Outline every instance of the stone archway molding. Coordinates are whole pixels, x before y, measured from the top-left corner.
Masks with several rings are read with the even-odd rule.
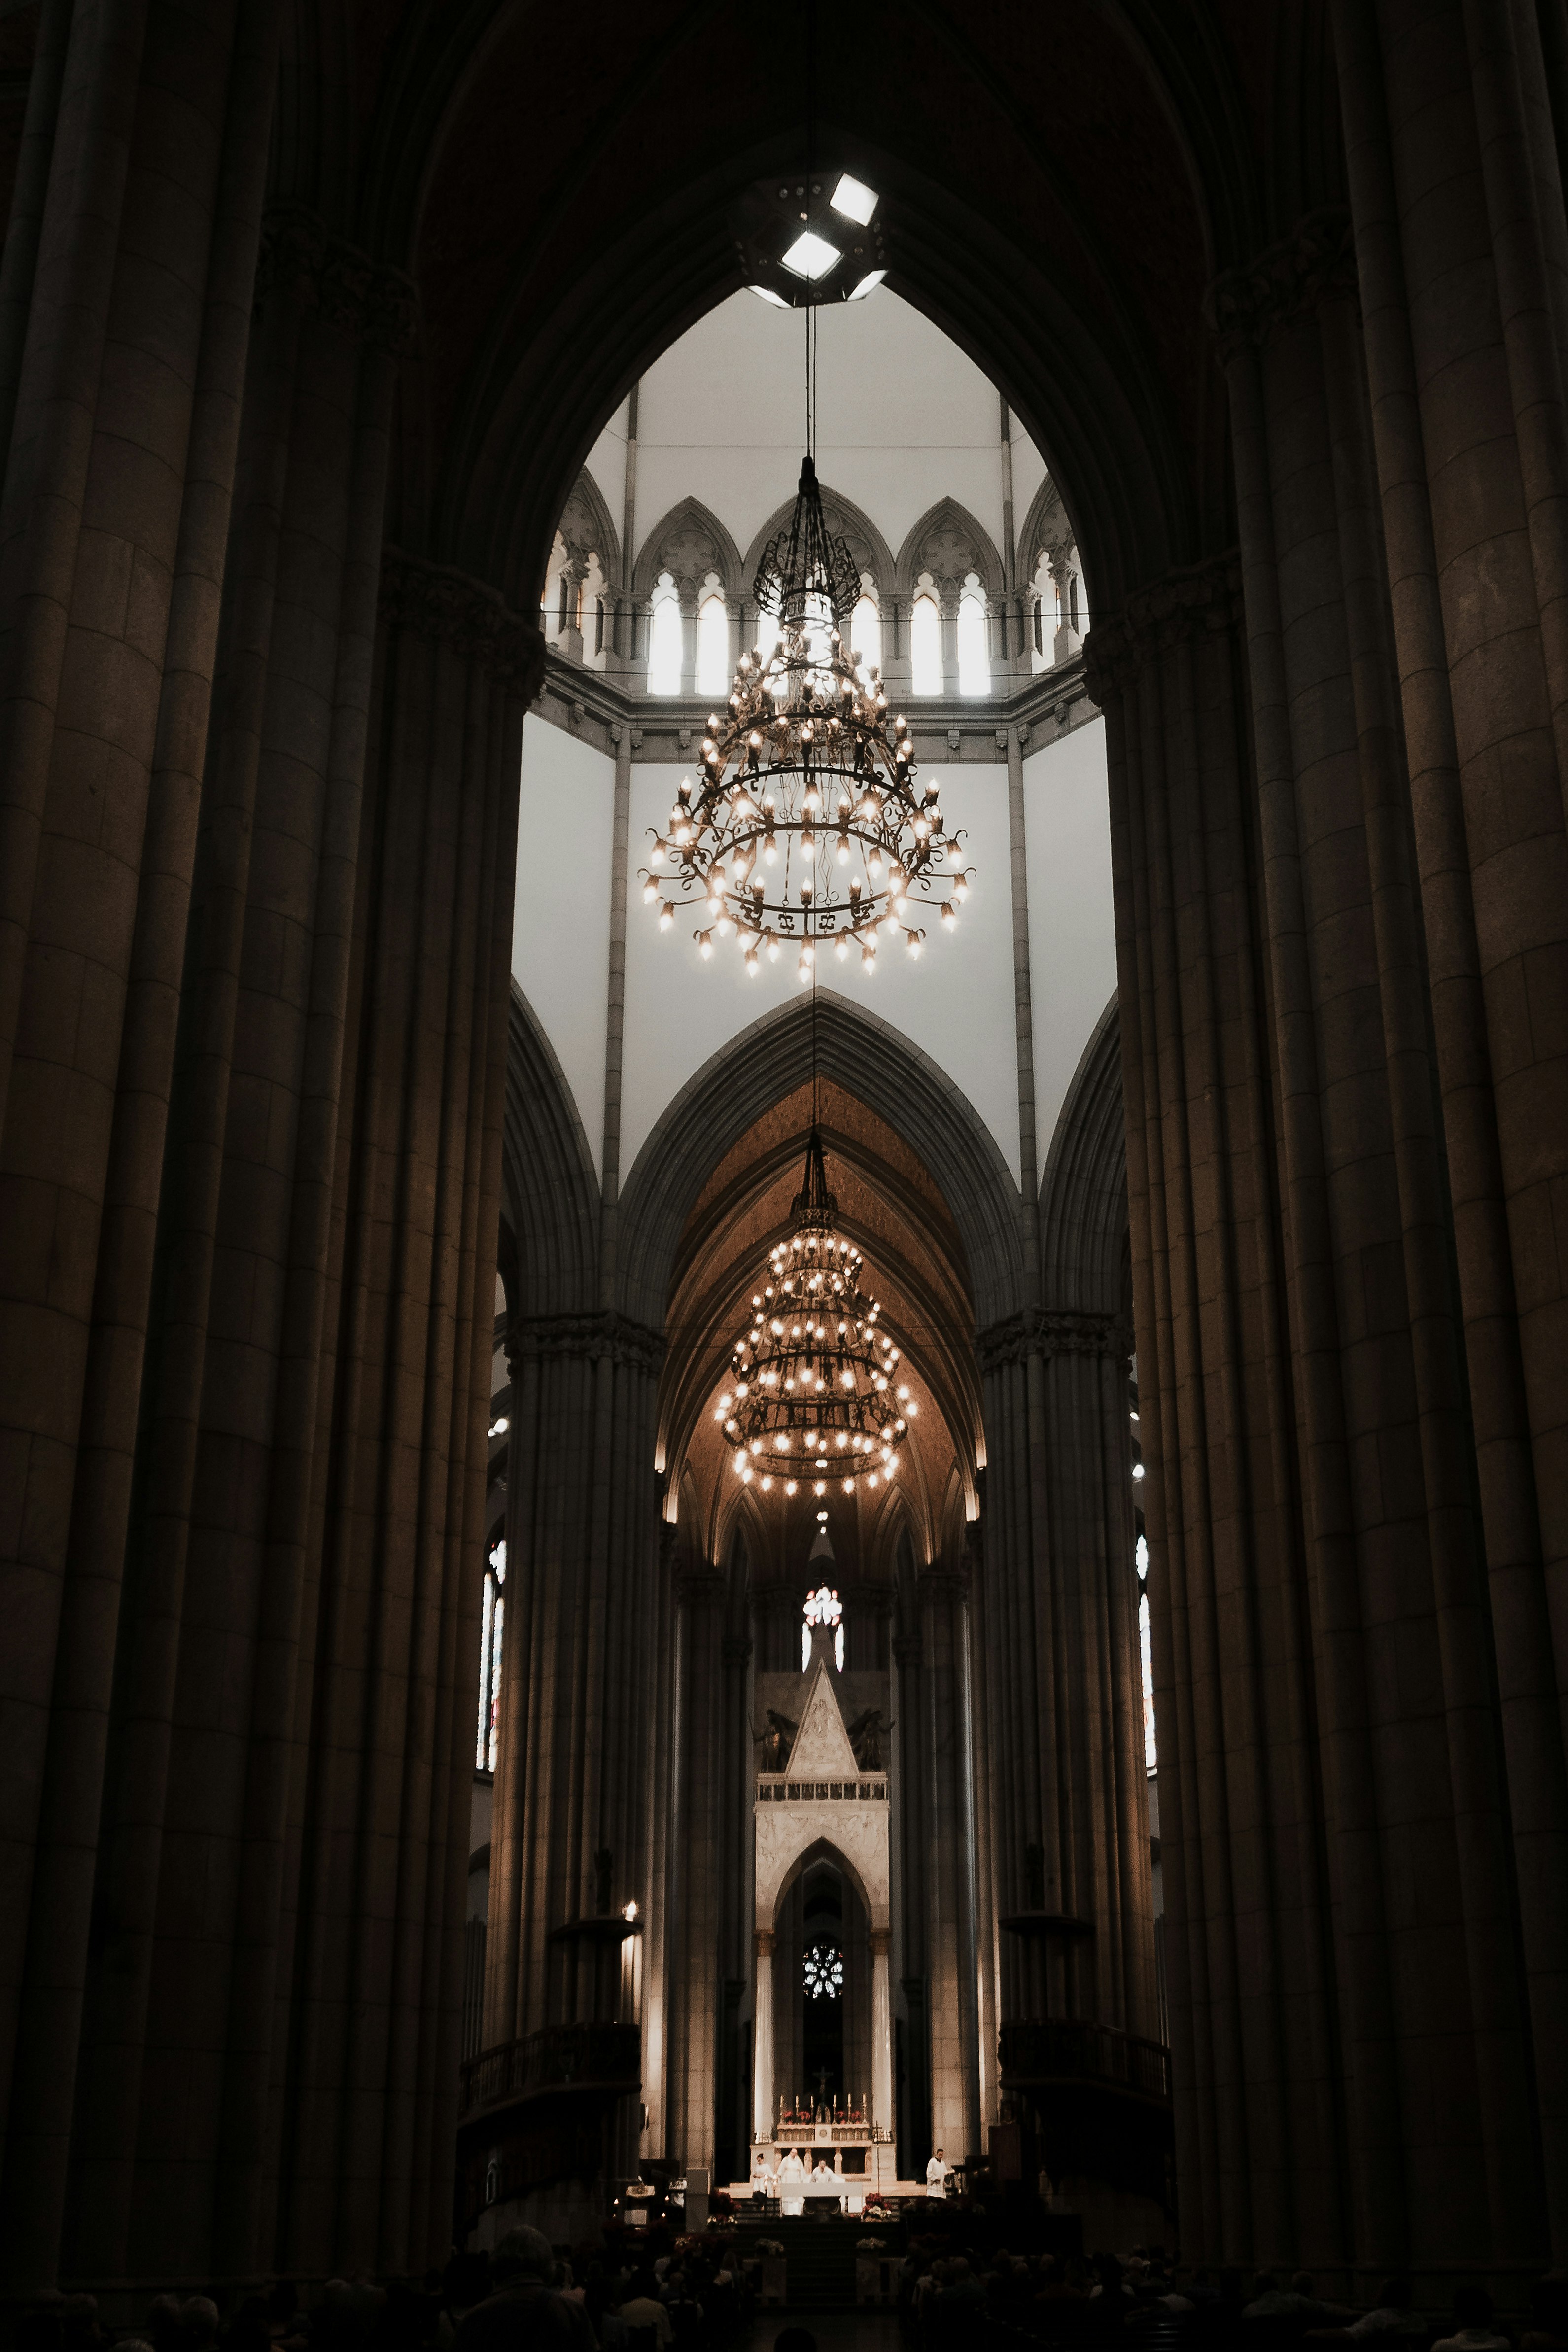
[[[1022,1201],[1000,1150],[974,1108],[952,1079],[890,1024],[831,992],[818,991],[815,1007],[805,997],[748,1025],[698,1070],[661,1114],[630,1172],[622,1195],[616,1287],[622,1311],[657,1328],[662,1326],[679,1237],[690,1208],[712,1168],[773,1105],[812,1076],[814,1045],[817,1072],[863,1101],[924,1164],[943,1196],[964,1248],[976,1320],[984,1326],[1016,1309],[1025,1283]]]
[[[588,1141],[566,1077],[542,1025],[513,979],[510,992],[502,1156],[502,1208],[515,1241],[518,1295],[512,1309],[530,1318],[586,1313],[597,1306],[599,1190]]]
[[[1069,1087],[1052,1137],[1039,1192],[1041,1295],[1047,1307],[1112,1316],[1124,1316],[1128,1245],[1126,1153],[1118,995],[1113,992],[1089,1037]]]

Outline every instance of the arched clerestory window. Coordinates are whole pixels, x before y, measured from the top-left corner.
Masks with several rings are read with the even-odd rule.
[[[881,667],[881,633],[879,611],[868,582],[863,580],[862,592],[853,610],[850,627],[851,649],[858,666],[867,672]]]
[[[728,692],[731,676],[729,639],[729,615],[721,591],[716,585],[705,590],[698,613],[696,672],[695,682],[697,693],[706,696],[722,696]]]
[[[937,697],[943,693],[941,614],[934,593],[927,592],[917,594],[910,608],[910,689],[915,696]]]
[[[648,646],[647,691],[652,695],[671,696],[681,693],[683,664],[683,632],[679,593],[669,572],[660,573],[652,596]]]
[[[960,596],[957,623],[958,689],[961,696],[973,698],[988,697],[993,689],[987,635],[987,614],[985,592],[976,574],[972,572],[966,579]]]

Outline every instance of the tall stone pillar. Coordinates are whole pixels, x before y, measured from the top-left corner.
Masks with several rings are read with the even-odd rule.
[[[1000,2025],[1060,2017],[1088,2019],[1146,2039],[1158,2035],[1145,1780],[1140,1768],[1142,1704],[1125,1375],[1130,1337],[1115,1317],[1085,1306],[1065,1305],[1013,1318],[981,1333],[977,1348],[986,1381],[987,1465],[981,1558],[991,1851],[999,1928],[993,1974]],[[1048,1253],[1045,1277],[1054,1289],[1067,1286],[1062,1270]]]
[[[720,1882],[721,1679],[720,1653],[726,1580],[721,1571],[706,1566],[677,1570],[678,1678],[676,1706],[676,1771],[672,1792],[678,1899],[673,1906],[671,2064],[679,2096],[679,2137],[671,2151],[688,2165],[712,2168],[715,2127],[721,1895]]]
[[[651,1680],[637,1663],[658,1658],[660,1632],[653,1460],[655,1394],[662,1339],[609,1311],[517,1318],[507,1337],[512,1391],[507,1521],[509,1595],[494,1809],[484,2036],[491,2047],[556,2024],[601,2021],[603,1994],[595,1973],[580,1969],[563,1932],[601,1909],[601,1855],[609,1855],[603,1908],[617,1912],[635,1900],[643,1917],[644,2015],[662,1999],[660,1874],[650,1843],[656,1739]]]
[[[1459,10],[1439,7],[1397,58],[1415,83],[1384,121],[1371,15],[1346,10],[1342,62],[1356,115],[1368,247],[1384,275],[1359,291],[1346,224],[1321,218],[1211,292],[1231,401],[1240,557],[1146,590],[1089,647],[1109,727],[1133,1258],[1160,1738],[1162,1835],[1184,2231],[1209,2259],[1278,2261],[1310,2246],[1362,2280],[1385,2265],[1507,2267],[1538,2259],[1547,2231],[1533,2136],[1552,2116],[1560,2017],[1535,2032],[1536,1994],[1568,1954],[1558,1936],[1561,1715],[1545,1687],[1544,1487],[1519,1515],[1529,1385],[1495,1286],[1515,1285],[1550,1120],[1509,1198],[1506,1097],[1489,1057],[1521,1053],[1513,913],[1489,983],[1479,907],[1522,844],[1523,784],[1492,799],[1504,736],[1552,824],[1528,826],[1536,880],[1563,855],[1562,808],[1546,698],[1532,656],[1497,706],[1485,687],[1524,642],[1522,536],[1435,623],[1434,517],[1453,520],[1455,564],[1481,562],[1455,517],[1497,506],[1498,431],[1455,448],[1436,498],[1402,403],[1459,365],[1449,246],[1423,316],[1436,341],[1413,363],[1394,220],[1429,160],[1445,73],[1454,156],[1476,135]],[[1493,394],[1432,410],[1433,432],[1510,410],[1502,353],[1474,341],[1489,269],[1479,182],[1462,366]],[[1530,986],[1563,963],[1565,933],[1556,897]],[[1466,612],[1496,653],[1471,647]]]
[[[754,1929],[754,1959],[752,2126],[753,2139],[772,2139],[777,2106],[774,2084],[773,1961],[775,1937],[773,1929]]]
[[[9,1502],[0,1539],[0,1608],[8,1629],[0,1778],[0,2102],[11,2162],[0,2192],[0,2277],[21,2288],[53,2278],[60,2241],[134,1450],[195,825],[219,630],[216,596],[229,523],[277,53],[278,8],[233,0],[205,11],[107,6],[47,16],[29,90],[26,143],[1,290],[0,419],[7,435],[0,548],[0,1478]]]
[[[172,2021],[159,2023],[155,1955],[169,1968],[184,1931],[159,1927],[160,1887],[194,1831],[182,1815],[180,1756],[206,1702],[193,1677],[189,1602],[229,1628],[226,1672],[259,1677],[269,1738],[294,1666],[291,1625],[311,1542],[321,1360],[331,1276],[333,1172],[343,1139],[342,1090],[353,919],[365,818],[364,773],[394,358],[413,322],[408,283],[335,244],[301,215],[269,220],[263,242],[219,671],[193,891],[191,951],[153,1294],[157,1326],[142,1406],[145,1454],[121,1622],[122,1697],[110,1747],[98,1894],[103,1955],[91,1972],[83,2038],[92,2056],[77,2123],[77,2268],[118,2275],[130,2263],[137,2108],[149,2091],[149,2046],[224,2030],[169,1982]],[[247,1801],[272,1827],[243,1870],[255,1916],[243,1942],[257,1999],[278,1964],[282,1895],[281,1787],[277,1778]],[[205,1820],[238,1822],[254,1762],[238,1714],[209,1749],[203,1787]],[[255,2164],[263,2165],[265,2073],[249,2084]],[[236,2231],[260,2226],[258,2173],[247,2171]],[[292,950],[291,978],[280,976],[275,950]],[[287,1748],[272,1748],[269,1771],[286,1770]],[[280,1610],[265,1633],[267,1594]]]
[[[751,2108],[745,2077],[743,2011],[751,1987],[752,1946],[752,1856],[755,1784],[749,1698],[752,1643],[746,1634],[727,1631],[721,1639],[721,1712],[716,1764],[720,1821],[717,1851],[720,1908],[719,1966],[721,1997],[717,2021],[719,2036],[716,2166],[732,2165],[732,2178],[742,2178],[749,2168],[747,2143]],[[728,1620],[732,1626],[742,1614],[746,1595],[738,1547],[726,1594]]]
[[[889,1826],[897,1842],[895,1933],[898,1942],[904,2029],[905,2082],[898,2119],[901,2161],[922,2175],[931,2147],[930,2066],[928,2040],[929,1863],[927,1816],[930,1760],[926,1751],[921,1633],[911,1630],[894,1634],[891,1643],[895,1696],[890,1747],[893,1821]],[[905,1562],[900,1601],[900,1619],[907,1625],[921,1622],[912,1565]]]
[[[891,1931],[873,1929],[870,1936],[872,1961],[872,2065],[871,2103],[872,2122],[878,2130],[892,2133],[896,2125],[893,2087],[893,2032],[889,1963]]]
[[[927,1760],[925,1826],[928,1848],[930,2067],[933,2143],[945,2147],[950,2162],[979,2149],[976,1965],[971,1867],[973,1809],[965,1580],[960,1573],[939,1567],[921,1575],[919,1587],[922,1626],[922,1731]]]
[[[1568,1266],[1552,1206],[1568,1178],[1568,1042],[1561,1018],[1542,1012],[1568,987],[1568,646],[1563,635],[1568,410],[1563,368],[1563,33],[1553,13],[1436,1],[1412,35],[1396,10],[1336,5],[1333,14],[1377,509],[1394,591],[1387,626],[1403,721],[1479,1488],[1532,2069],[1553,2260],[1568,2260],[1568,1412],[1561,1374],[1568,1346]]]

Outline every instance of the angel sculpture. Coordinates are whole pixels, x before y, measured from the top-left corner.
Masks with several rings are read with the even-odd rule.
[[[783,1772],[786,1769],[798,1726],[796,1721],[770,1707],[766,1712],[767,1730],[763,1738],[764,1769],[772,1772]]]
[[[858,1768],[865,1771],[880,1771],[884,1769],[882,1737],[893,1727],[884,1717],[880,1709],[874,1707],[865,1710],[847,1729]]]

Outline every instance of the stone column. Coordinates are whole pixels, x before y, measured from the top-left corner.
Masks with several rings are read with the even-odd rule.
[[[1076,658],[1082,650],[1082,635],[1072,625],[1072,588],[1079,572],[1076,550],[1069,541],[1058,541],[1048,544],[1047,551],[1049,574],[1058,597],[1058,617],[1052,639],[1052,663],[1059,665]]]
[[[1336,1894],[1334,1957],[1347,2068],[1354,2225],[1362,2260],[1411,2231],[1432,2260],[1467,2225],[1493,2261],[1525,2260],[1542,2226],[1529,2147],[1532,2096],[1525,2000],[1515,1962],[1514,1885],[1479,1524],[1468,1462],[1474,1451],[1451,1244],[1411,796],[1394,691],[1390,610],[1348,227],[1307,223],[1289,251],[1213,289],[1231,395],[1281,1129],[1314,1639],[1327,1667],[1318,1714]],[[1447,1996],[1443,2059],[1420,2057],[1420,1994],[1440,1953]],[[1443,1802],[1424,1778],[1383,1761],[1385,1741],[1412,1755],[1419,1719],[1445,1756]],[[1417,1906],[1399,1885],[1393,1843],[1420,1826],[1430,1867]],[[1407,2071],[1442,2064],[1446,2095],[1409,2131]],[[1490,2218],[1475,2232],[1476,2203],[1438,2218],[1458,2169],[1486,2179]],[[1384,2150],[1404,2134],[1404,2179],[1392,2174]],[[1405,1675],[1414,1656],[1426,1659],[1422,1702]],[[1385,1267],[1385,1292],[1363,1287],[1373,1258]],[[1391,1683],[1385,1644],[1406,1663]]]
[[[906,2085],[903,2107],[898,2119],[904,2160],[921,2170],[930,2151],[930,2074],[928,2030],[929,1856],[927,1832],[929,1759],[925,1748],[925,1710],[922,1684],[923,1643],[920,1632],[895,1633],[891,1644],[895,1693],[890,1751],[893,1818],[890,1828],[898,1842],[899,1910],[893,1925],[899,1942],[906,2032]],[[912,1566],[908,1566],[906,1589],[900,1591],[900,1617],[919,1624],[919,1606]]]
[[[893,2033],[889,1960],[891,1939],[890,1930],[872,1928],[871,1935],[872,1971],[872,2119],[878,2129],[891,2132],[895,2126],[893,2086]]]
[[[752,2127],[753,2139],[772,2139],[777,2106],[774,2087],[773,1959],[775,1937],[772,1928],[756,1928],[753,1937],[754,1955]]]
[[[408,283],[333,243],[305,215],[270,219],[262,246],[239,481],[228,559],[226,628],[194,881],[190,958],[153,1304],[158,1326],[142,1408],[146,1466],[133,1533],[138,1569],[121,1614],[122,1686],[102,1822],[99,1899],[104,1957],[90,1973],[84,2035],[92,2061],[78,2122],[75,2264],[116,2275],[127,2267],[136,2110],[145,2093],[144,2048],[154,2013],[159,1885],[186,1832],[174,1792],[195,1693],[181,1690],[186,1591],[228,1593],[216,1613],[237,1626],[258,1622],[258,1593],[273,1593],[287,1628],[310,1532],[353,921],[359,855],[394,357],[413,322]],[[276,1967],[282,1847],[274,1841],[246,1872],[257,1916],[244,1947],[263,1978]],[[228,1673],[287,1671],[288,1633],[279,1649],[230,1637]],[[221,1756],[232,1820],[248,1763],[240,1718],[226,1726]],[[265,1179],[257,1188],[258,1118],[286,1111]],[[220,1811],[216,1751],[208,1752],[207,1819]],[[282,982],[268,950],[288,942],[296,979]],[[283,1802],[277,1782],[258,1801],[264,1819]],[[195,2008],[179,1998],[177,2043]],[[180,1937],[163,1931],[165,1964]]]
[[[1555,2261],[1568,2258],[1568,1451],[1561,1368],[1568,1340],[1568,1258],[1551,1234],[1568,1165],[1568,1051],[1562,1022],[1537,1010],[1568,984],[1568,656],[1563,627],[1568,404],[1563,374],[1563,193],[1560,158],[1563,34],[1553,14],[1443,3],[1426,10],[1414,43],[1388,8],[1332,8],[1377,499],[1394,595],[1388,624],[1405,743],[1489,1597],[1546,2202]],[[1467,398],[1451,405],[1442,390],[1463,374]],[[1422,198],[1429,182],[1446,190],[1442,208]]]
[[[720,1648],[726,1581],[722,1573],[707,1565],[677,1570],[678,1685],[672,1813],[678,1898],[673,1906],[671,2053],[681,2137],[672,2151],[686,2164],[712,2168],[717,2089],[716,2035],[720,1985]]]
[[[0,2113],[14,2092],[0,2227],[0,2277],[24,2288],[53,2277],[59,2245],[132,1481],[195,833],[218,637],[216,598],[230,515],[277,51],[278,8],[235,0],[205,12],[128,6],[44,14],[1,298],[5,313],[0,389],[7,440],[0,547],[0,1477],[10,1498],[0,1570],[7,1643],[0,1834],[7,1889],[0,1928]]]
[[[921,1575],[923,1737],[928,1764],[925,1828],[929,1858],[929,2000],[933,2142],[946,2147],[951,2161],[978,2147],[978,2069],[975,1962],[971,1870],[973,1816],[965,1612],[966,1581],[961,1573],[938,1567]]]
[[[1067,1306],[1013,1318],[981,1333],[977,1348],[986,1384],[987,1466],[984,1528],[985,1748],[990,1760],[989,1830],[996,1909],[1004,1922],[994,1960],[998,2022],[1079,2016],[1151,2038],[1157,2030],[1146,1795],[1141,1769],[1141,1674],[1136,1619],[1125,1370],[1130,1337],[1114,1316]],[[1082,1921],[1082,1936],[1047,1937],[1027,1923],[1040,1913]]]
[[[552,1937],[596,1908],[595,1855],[610,1853],[610,1907],[636,1899],[643,1914],[644,2034],[651,2003],[662,2028],[661,1876],[650,1844],[656,1749],[653,1695],[662,1685],[638,1667],[658,1654],[660,1633],[653,1461],[655,1393],[663,1340],[613,1313],[592,1311],[517,1318],[507,1338],[512,1391],[507,1520],[509,1596],[494,1817],[484,2040],[491,2047],[552,2024],[592,2020],[596,1990],[571,1967],[552,1965]]]

